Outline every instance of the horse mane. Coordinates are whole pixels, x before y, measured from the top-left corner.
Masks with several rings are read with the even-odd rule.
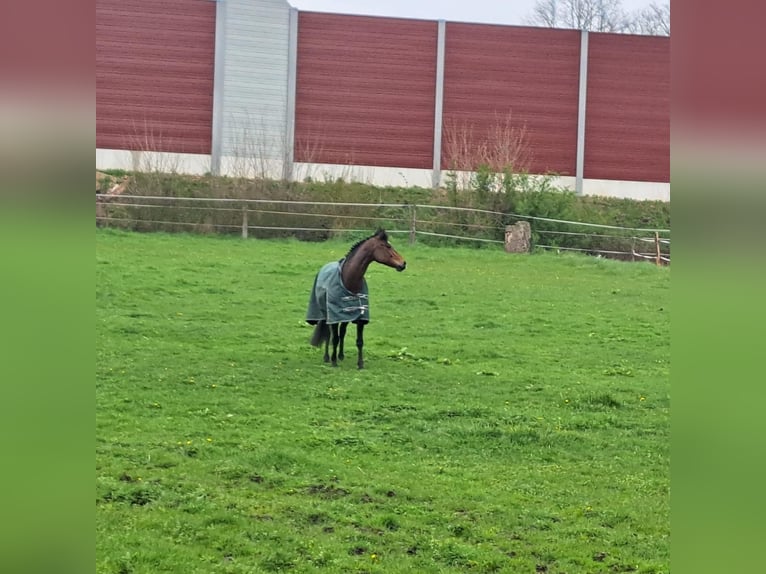
[[[361,239],[352,245],[349,250],[344,259],[348,259],[354,252],[357,249],[365,242],[375,237],[377,237],[382,240],[386,242],[389,240],[387,234],[384,230],[380,229],[372,235],[365,238]]]

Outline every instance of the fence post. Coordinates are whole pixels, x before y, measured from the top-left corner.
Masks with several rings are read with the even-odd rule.
[[[661,265],[661,251],[659,233],[655,231],[655,238],[656,260],[656,265],[659,266]]]
[[[636,250],[636,237],[632,237],[631,242],[631,262],[635,262]]]
[[[243,204],[242,211],[242,238],[247,240],[248,236],[248,213],[247,206]]]
[[[410,208],[411,214],[411,218],[409,234],[409,244],[414,244],[416,239],[416,206],[411,204]]]

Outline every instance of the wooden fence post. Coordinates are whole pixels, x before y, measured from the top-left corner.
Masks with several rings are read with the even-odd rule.
[[[416,206],[412,204],[410,208],[411,212],[411,218],[409,234],[409,244],[414,244],[416,239]]]
[[[242,238],[247,240],[248,236],[248,212],[247,207],[245,204],[242,208]]]

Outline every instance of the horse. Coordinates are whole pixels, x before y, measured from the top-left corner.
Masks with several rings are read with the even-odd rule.
[[[339,260],[325,264],[316,275],[310,297],[306,318],[306,322],[315,326],[310,342],[312,346],[319,347],[324,343],[324,363],[330,362],[334,368],[338,366],[337,359],[344,360],[344,339],[349,322],[357,325],[356,344],[358,351],[357,368],[363,370],[363,334],[365,325],[370,321],[367,284],[364,276],[368,267],[373,261],[393,268],[400,272],[405,270],[406,262],[398,252],[390,244],[385,230],[379,228],[373,235],[357,242],[351,247],[346,256]],[[331,335],[333,347],[331,357],[328,351]]]

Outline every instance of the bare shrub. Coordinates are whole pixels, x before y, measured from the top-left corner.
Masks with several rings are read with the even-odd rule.
[[[444,124],[444,154],[449,172],[448,177],[459,190],[468,189],[476,171],[483,167],[493,174],[501,174],[510,170],[514,172],[526,172],[531,162],[532,156],[527,140],[525,125],[519,126],[514,124],[511,112],[502,117],[496,114],[495,119],[489,126],[485,133],[477,134],[474,123],[465,120],[459,121],[447,118]]]
[[[342,161],[330,168],[327,164],[323,165],[324,154],[327,149],[325,130],[325,123],[320,120],[311,122],[313,127],[295,140],[296,157],[300,158],[301,166],[294,166],[294,176],[297,181],[311,182],[315,181],[327,183],[342,182],[363,182],[365,178],[363,169],[356,165],[356,151],[352,149],[346,153]]]
[[[178,153],[170,153],[163,150],[181,145],[174,141],[172,147],[160,128],[156,127],[154,123],[144,119],[142,123],[132,122],[132,131],[126,137],[126,149],[131,150],[133,161],[132,171],[149,174],[177,174],[180,170],[180,157]]]
[[[246,111],[234,116],[233,139],[228,172],[235,177],[249,179],[281,179],[286,181],[291,178],[292,166],[292,154],[287,135],[284,130],[276,128],[273,122],[269,122],[267,118],[262,116],[254,116]]]

